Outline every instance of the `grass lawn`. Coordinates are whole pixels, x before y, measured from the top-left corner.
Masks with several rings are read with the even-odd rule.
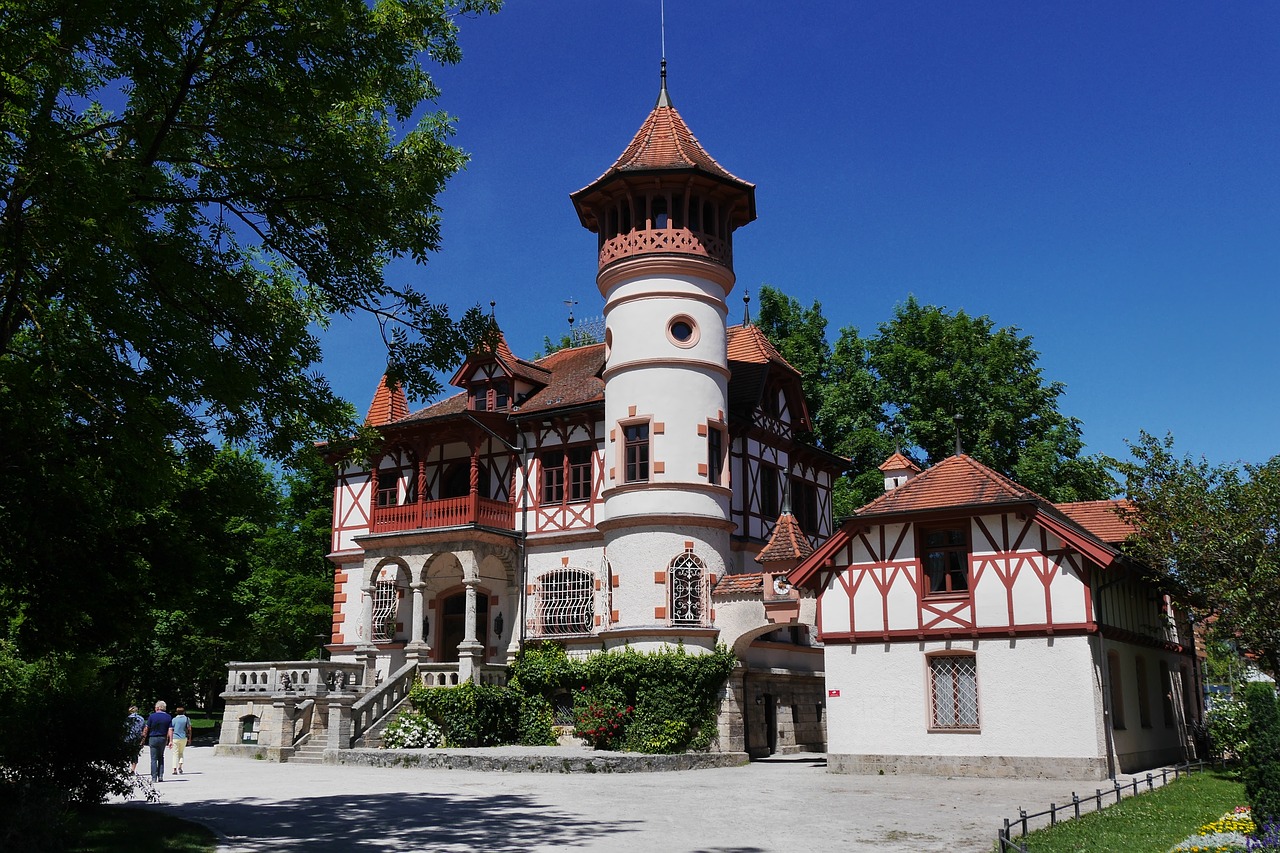
[[[216,836],[206,828],[151,809],[117,806],[94,806],[82,810],[73,818],[79,830],[77,839],[69,849],[69,853],[212,853],[216,847]]]
[[[1030,833],[1025,839],[1014,839],[1034,853],[1097,853],[1101,851],[1124,851],[1128,853],[1164,853],[1200,828],[1245,802],[1243,784],[1232,775],[1214,771],[1207,771],[1184,777],[1158,789],[1127,798],[1103,810]]]

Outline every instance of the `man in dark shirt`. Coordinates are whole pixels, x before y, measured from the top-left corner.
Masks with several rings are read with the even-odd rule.
[[[151,782],[161,782],[163,778],[165,749],[172,746],[172,718],[166,711],[166,702],[156,701],[155,710],[147,719],[143,732],[143,736],[151,750]]]

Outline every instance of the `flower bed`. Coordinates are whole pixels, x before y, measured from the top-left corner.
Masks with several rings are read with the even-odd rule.
[[[1213,822],[1201,826],[1197,833],[1171,848],[1169,853],[1246,853],[1250,851],[1280,850],[1280,830],[1274,825],[1268,824],[1258,831],[1248,807],[1238,807]]]

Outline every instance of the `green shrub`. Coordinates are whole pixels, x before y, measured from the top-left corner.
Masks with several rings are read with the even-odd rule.
[[[520,740],[520,716],[523,696],[515,689],[476,684],[469,681],[455,687],[439,687],[427,688],[416,684],[409,694],[412,706],[442,729],[445,746],[466,748],[492,746],[515,743]]]
[[[540,695],[549,698],[559,691],[575,686],[574,666],[561,646],[548,642],[528,644],[511,667],[511,682],[517,684],[522,691],[530,695]]]
[[[556,745],[558,741],[554,726],[554,711],[550,702],[544,696],[523,694],[520,712],[519,731],[519,742],[523,745]]]
[[[1243,772],[1246,794],[1251,806],[1254,819],[1258,825],[1280,820],[1280,712],[1274,687],[1267,683],[1256,682],[1248,685],[1245,692],[1245,701],[1249,715],[1248,742],[1244,750],[1245,766]]]

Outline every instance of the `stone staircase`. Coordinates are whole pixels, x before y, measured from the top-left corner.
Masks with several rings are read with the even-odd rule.
[[[322,764],[324,752],[326,747],[323,742],[313,742],[308,738],[301,746],[297,747],[288,759],[288,763],[307,764]]]

